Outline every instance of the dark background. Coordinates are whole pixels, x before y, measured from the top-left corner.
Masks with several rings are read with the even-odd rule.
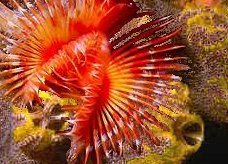
[[[199,150],[187,160],[186,164],[228,164],[228,124],[220,124],[213,122],[205,120],[205,138],[203,143]]]

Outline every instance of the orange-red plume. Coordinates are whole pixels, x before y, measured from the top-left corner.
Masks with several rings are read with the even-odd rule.
[[[124,142],[129,143],[132,148],[140,152],[142,140],[140,136],[142,132],[155,144],[159,144],[159,139],[149,130],[148,124],[154,125],[168,131],[167,125],[159,121],[152,113],[156,112],[160,115],[172,119],[172,117],[157,108],[162,105],[172,110],[176,110],[174,106],[168,104],[167,99],[173,96],[168,92],[172,86],[170,82],[180,80],[180,77],[173,75],[171,72],[189,69],[186,65],[177,63],[185,57],[170,56],[184,47],[180,45],[174,45],[169,42],[172,37],[178,34],[179,30],[164,35],[160,37],[149,38],[172,22],[174,20],[169,16],[137,24],[131,29],[127,29],[125,33],[117,35],[127,23],[135,19],[139,20],[146,16],[150,18],[151,12],[140,12],[136,4],[131,0],[47,0],[36,0],[32,3],[25,0],[22,5],[14,0],[10,0],[16,10],[10,10],[0,2],[1,37],[5,45],[0,54],[2,70],[0,74],[2,78],[0,86],[8,88],[5,95],[12,95],[12,100],[18,99],[24,105],[30,104],[32,106],[34,101],[39,101],[38,90],[49,91],[62,97],[80,99],[80,104],[76,106],[64,106],[63,109],[75,114],[70,122],[74,124],[71,131],[64,134],[72,140],[68,156],[69,163],[74,163],[78,160],[85,164],[91,159],[96,163],[100,163],[104,157],[109,158],[114,155],[122,155]]]

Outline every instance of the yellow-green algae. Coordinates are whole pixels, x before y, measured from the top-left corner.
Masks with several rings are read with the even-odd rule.
[[[35,126],[31,116],[31,114],[29,114],[28,109],[24,108],[19,108],[15,106],[12,107],[13,111],[13,114],[23,114],[25,117],[25,122],[23,125],[16,127],[14,131],[13,132],[13,138],[15,142],[19,142],[24,140],[26,137],[34,135],[42,135],[42,140],[40,144],[34,149],[37,151],[38,151],[42,150],[46,148],[50,145],[52,141],[51,139],[54,134],[54,131],[49,129],[44,129],[38,126]]]
[[[217,8],[221,11],[217,11],[223,13],[227,13],[227,9],[225,8],[224,7],[226,2],[225,1],[227,0],[212,0],[215,1],[210,4],[206,3],[205,0],[162,0],[168,2],[168,4],[173,6],[174,7],[178,9],[182,9],[184,12],[190,10],[206,8]]]
[[[213,77],[211,79],[207,80],[207,83],[214,85],[215,85],[221,89],[225,94],[226,95],[228,95],[228,79],[224,77],[217,78]],[[217,97],[213,97],[212,100],[216,103],[214,104],[219,104],[223,106],[224,108],[228,109],[228,100],[225,98]],[[215,108],[217,107],[212,107]]]
[[[29,112],[27,108],[21,108],[14,106],[12,107],[13,111],[13,114],[17,115],[21,114],[25,116],[25,122],[17,127],[15,129],[13,132],[13,138],[15,142],[19,142],[24,140],[26,137],[34,135],[38,135],[38,134],[42,136],[42,139],[40,143],[35,149],[35,151],[40,151],[45,149],[49,147],[52,143],[52,137],[56,136],[55,135],[55,131],[50,129],[45,128],[45,129],[35,125],[34,122],[32,114],[30,113]],[[39,96],[44,103],[52,103],[52,105],[56,105],[59,104],[60,106],[67,105],[77,105],[77,100],[65,98],[61,98],[49,92],[41,91],[39,91]],[[61,127],[59,130],[66,130],[67,126],[68,128],[68,124],[66,121]],[[65,113],[66,117],[68,114],[66,111]]]
[[[226,92],[227,95],[228,93],[228,78],[223,77],[217,78],[213,77],[207,81],[209,84],[215,84],[221,88],[224,92]]]
[[[196,44],[201,51],[194,56],[195,61],[198,61],[198,67],[203,67],[206,71],[201,73],[206,75],[206,81],[200,78],[205,75],[200,75],[196,80],[202,84],[199,84],[201,87],[198,94],[198,89],[192,93],[192,99],[195,105],[197,104],[196,110],[207,115],[207,117],[211,118],[219,122],[227,122],[228,120],[226,117],[228,106],[228,101],[225,95],[227,95],[228,89],[227,87],[228,83],[225,73],[227,69],[227,62],[228,57],[225,50],[228,48],[228,39],[226,36],[216,41],[210,41],[210,35],[213,36],[219,35],[221,33],[226,34],[227,30],[225,26],[220,26],[217,24],[226,24],[228,17],[228,7],[225,1],[221,1],[213,6],[205,8],[205,6],[201,6],[197,8],[192,4],[189,4],[186,8],[186,12],[192,10],[198,10],[202,12],[188,19],[187,23],[188,27],[187,31],[190,36],[197,33],[196,32],[193,26],[202,27],[207,30],[204,33],[206,37],[207,33],[209,37],[204,40],[207,41],[211,44],[202,44],[201,38]],[[212,70],[216,71],[216,67],[221,71],[217,73],[219,77],[213,77],[216,75],[211,75]],[[209,68],[209,63],[206,65],[204,65],[205,61],[210,62],[212,60],[211,62],[215,63],[215,67],[211,66]],[[203,99],[208,99],[206,103]],[[214,60],[209,58],[218,58]],[[188,42],[192,42],[189,38]],[[200,104],[201,100],[203,104],[198,105]],[[217,94],[215,90],[218,90]]]
[[[191,101],[189,97],[190,92],[188,87],[187,84],[186,84],[179,82],[174,82],[173,84],[179,87],[179,89],[178,90],[174,89],[173,89],[170,91],[172,94],[177,96],[177,99],[171,100],[172,101],[173,101],[179,104],[181,104],[187,109],[183,109],[184,111],[188,111],[189,110],[188,107],[189,109],[188,105],[190,102]]]
[[[206,12],[201,12],[203,13],[197,14],[193,17],[188,19],[187,24],[189,26],[198,25],[206,27],[207,31],[210,33],[212,33],[216,31],[216,30],[220,30],[222,29],[218,29],[214,26],[214,22],[211,14]]]
[[[214,10],[217,14],[222,15],[228,16],[228,4],[225,4],[225,2],[227,0],[223,0],[225,1],[223,3],[220,3],[214,7]]]
[[[206,46],[205,45],[201,45],[199,41],[198,45],[203,48],[201,49],[204,50],[200,53],[195,55],[195,59],[202,62],[206,60],[211,53],[219,59],[220,59],[218,63],[216,63],[221,69],[226,70],[227,70],[227,64],[226,62],[228,58],[227,54],[219,54],[218,56],[217,52],[221,50],[222,51],[227,49],[228,47],[228,38],[223,38],[222,40]],[[225,117],[227,112],[228,106],[228,100],[224,97],[218,94],[213,93],[213,95],[210,100],[208,107],[208,112],[206,113],[207,115],[208,116],[214,120],[221,122],[227,122],[227,118]],[[208,84],[207,87],[202,87],[200,91],[203,95],[212,95],[213,90],[208,86],[215,86],[218,90],[222,91],[224,95],[227,95],[228,89],[228,81],[227,79],[224,73],[224,75],[220,75],[220,77],[209,77],[209,79],[205,82]],[[212,33],[221,32],[225,33],[224,32],[225,29],[214,27],[215,31]],[[220,7],[221,8],[223,7],[220,5],[216,7],[215,7],[213,11],[220,15],[223,14],[218,12]],[[197,100],[200,96],[198,95],[194,96],[194,92],[191,98],[196,99],[196,101],[200,101],[201,100]],[[204,110],[205,110],[205,107],[197,107],[199,111]],[[224,13],[227,19],[228,14],[226,13],[227,14]],[[190,23],[188,28],[190,31],[191,25],[190,27]],[[207,28],[208,28],[208,25],[203,26]],[[228,8],[226,5],[226,9],[228,12]],[[196,24],[197,26],[197,22],[195,22]],[[207,14],[206,12],[203,13]]]
[[[39,91],[39,96],[42,100],[47,101],[53,101],[53,103],[58,104],[61,106],[66,105],[76,105],[78,104],[77,100],[70,98],[61,98],[57,96],[50,92],[43,91]]]
[[[197,25],[205,27],[208,33],[211,33],[219,31],[223,31],[225,30],[224,28],[216,27],[214,21],[214,14],[217,14],[222,17],[219,17],[219,21],[224,22],[228,21],[227,20],[228,12],[228,6],[221,2],[214,5],[210,7],[210,10],[213,10],[214,13],[204,10],[209,7],[206,7],[206,6],[202,4],[197,6],[197,5],[192,2],[187,2],[183,11],[184,13],[189,11],[192,10],[197,10],[195,9],[201,10],[201,12],[192,17],[187,20],[188,30],[188,31],[190,30],[189,28],[194,25]],[[225,43],[224,44],[227,44],[227,40],[223,42]],[[224,43],[220,43],[222,44]]]

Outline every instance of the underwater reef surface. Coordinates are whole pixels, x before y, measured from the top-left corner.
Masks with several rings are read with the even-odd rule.
[[[228,36],[227,32],[228,28],[228,17],[227,13],[221,12],[224,6],[219,6],[216,8],[209,9],[200,13],[193,17],[188,20],[189,31],[189,35],[188,39],[190,45],[196,48],[192,50],[198,53],[194,58],[196,70],[193,73],[193,78],[191,84],[192,92],[193,108],[205,115],[212,120],[219,122],[228,122],[228,90],[227,67],[228,59],[227,54]],[[197,26],[195,22],[201,22]],[[224,7],[225,11],[227,11],[227,7]],[[204,38],[196,36],[202,36],[206,38]]]
[[[184,82],[188,84],[190,89],[190,96],[192,103],[191,111],[198,113],[207,120],[223,123],[227,123],[228,115],[228,73],[227,69],[228,57],[227,53],[228,49],[228,10],[228,5],[227,1],[218,0],[195,0],[189,1],[173,0],[175,1],[164,0],[165,4],[169,6],[169,11],[172,11],[178,15],[178,18],[181,23],[182,31],[181,35],[184,40],[183,41],[187,47],[186,52],[185,52],[189,57],[191,61],[190,65],[191,69],[184,77]],[[156,5],[156,1],[151,1],[151,6]],[[159,3],[163,3],[160,0]],[[160,11],[161,9],[157,6]]]
[[[228,126],[227,122],[228,116],[228,73],[227,69],[228,61],[228,41],[227,43],[228,35],[228,4],[226,0],[222,1],[211,0],[211,1],[175,1],[169,1],[168,3],[181,11],[180,19],[183,21],[183,32],[182,36],[186,39],[186,44],[188,48],[187,52],[190,56],[192,62],[191,66],[192,70],[185,80],[190,89],[190,96],[192,103],[191,109],[202,116],[205,124],[205,139],[197,153],[190,158],[186,163],[194,164],[197,163],[223,163],[228,160],[228,154],[225,150],[228,145],[227,139],[228,133]]]
[[[152,129],[161,139],[161,145],[152,147],[152,153],[146,145],[142,145],[144,152],[140,155],[135,153],[126,145],[124,145],[125,154],[125,159],[115,159],[110,162],[119,163],[148,163],[160,164],[171,163],[175,164],[180,163],[207,163],[222,162],[227,155],[223,148],[226,148],[228,110],[227,103],[227,26],[227,7],[225,1],[210,3],[214,5],[204,5],[203,1],[195,3],[195,1],[175,1],[156,0],[152,1],[141,0],[140,3],[144,4],[143,7],[155,11],[154,17],[157,18],[172,14],[176,19],[175,23],[171,24],[164,34],[174,28],[182,27],[181,37],[177,38],[176,42],[184,44],[188,47],[183,53],[189,57],[191,61],[190,65],[192,70],[185,73],[180,73],[184,82],[189,85],[181,84],[182,89],[179,94],[179,99],[183,104],[183,115],[175,115],[175,122],[167,123],[171,128],[171,132],[167,133],[155,128]],[[57,124],[50,122],[44,117],[39,117],[41,113],[29,113],[24,109],[13,107],[10,102],[10,97],[1,97],[1,103],[0,118],[1,122],[0,129],[0,163],[66,163],[66,153],[70,146],[70,141],[55,135],[55,131],[64,130],[69,126],[62,122]],[[72,100],[64,100],[50,94],[41,92],[39,95],[47,105],[54,105],[53,113],[64,117],[68,117],[69,113],[62,113],[60,109],[60,105],[75,104]],[[45,131],[37,125],[37,121],[46,127]],[[205,122],[205,130],[202,120],[195,113],[200,114]],[[166,110],[162,105],[159,110]],[[205,141],[203,141],[204,137],[205,132]],[[4,3],[8,2],[0,0]],[[55,104],[50,100],[54,100]]]

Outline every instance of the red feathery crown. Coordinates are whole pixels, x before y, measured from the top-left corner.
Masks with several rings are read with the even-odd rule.
[[[183,47],[182,45],[174,45],[168,41],[180,31],[179,29],[159,37],[149,38],[174,20],[169,16],[137,24],[135,28],[129,29],[121,35],[117,35],[125,25],[134,19],[141,19],[154,13],[140,11],[136,4],[131,0],[36,0],[32,3],[25,0],[22,5],[12,0],[13,7],[17,10],[11,10],[0,3],[1,37],[5,45],[0,54],[2,70],[0,74],[2,78],[0,86],[8,89],[5,95],[12,95],[12,101],[17,100],[21,101],[23,106],[30,103],[31,107],[35,101],[39,102],[38,90],[51,92],[61,97],[74,98],[81,101],[78,106],[63,106],[63,110],[75,113],[71,121],[73,128],[64,134],[71,139],[71,147],[69,151],[68,161],[74,164],[79,154],[83,157],[83,162],[87,163],[91,157],[97,163],[101,163],[103,153],[108,158],[114,152],[121,156],[124,142],[129,143],[134,150],[141,151],[141,145],[140,134],[145,133],[154,144],[159,144],[159,140],[148,127],[149,124],[168,130],[167,125],[159,121],[150,111],[155,111],[160,115],[172,119],[172,117],[157,108],[162,105],[174,111],[174,107],[167,103],[167,98],[172,97],[169,92],[172,87],[171,81],[181,80],[179,76],[172,75],[172,71],[187,70],[187,66],[177,62],[186,57],[169,56]]]

